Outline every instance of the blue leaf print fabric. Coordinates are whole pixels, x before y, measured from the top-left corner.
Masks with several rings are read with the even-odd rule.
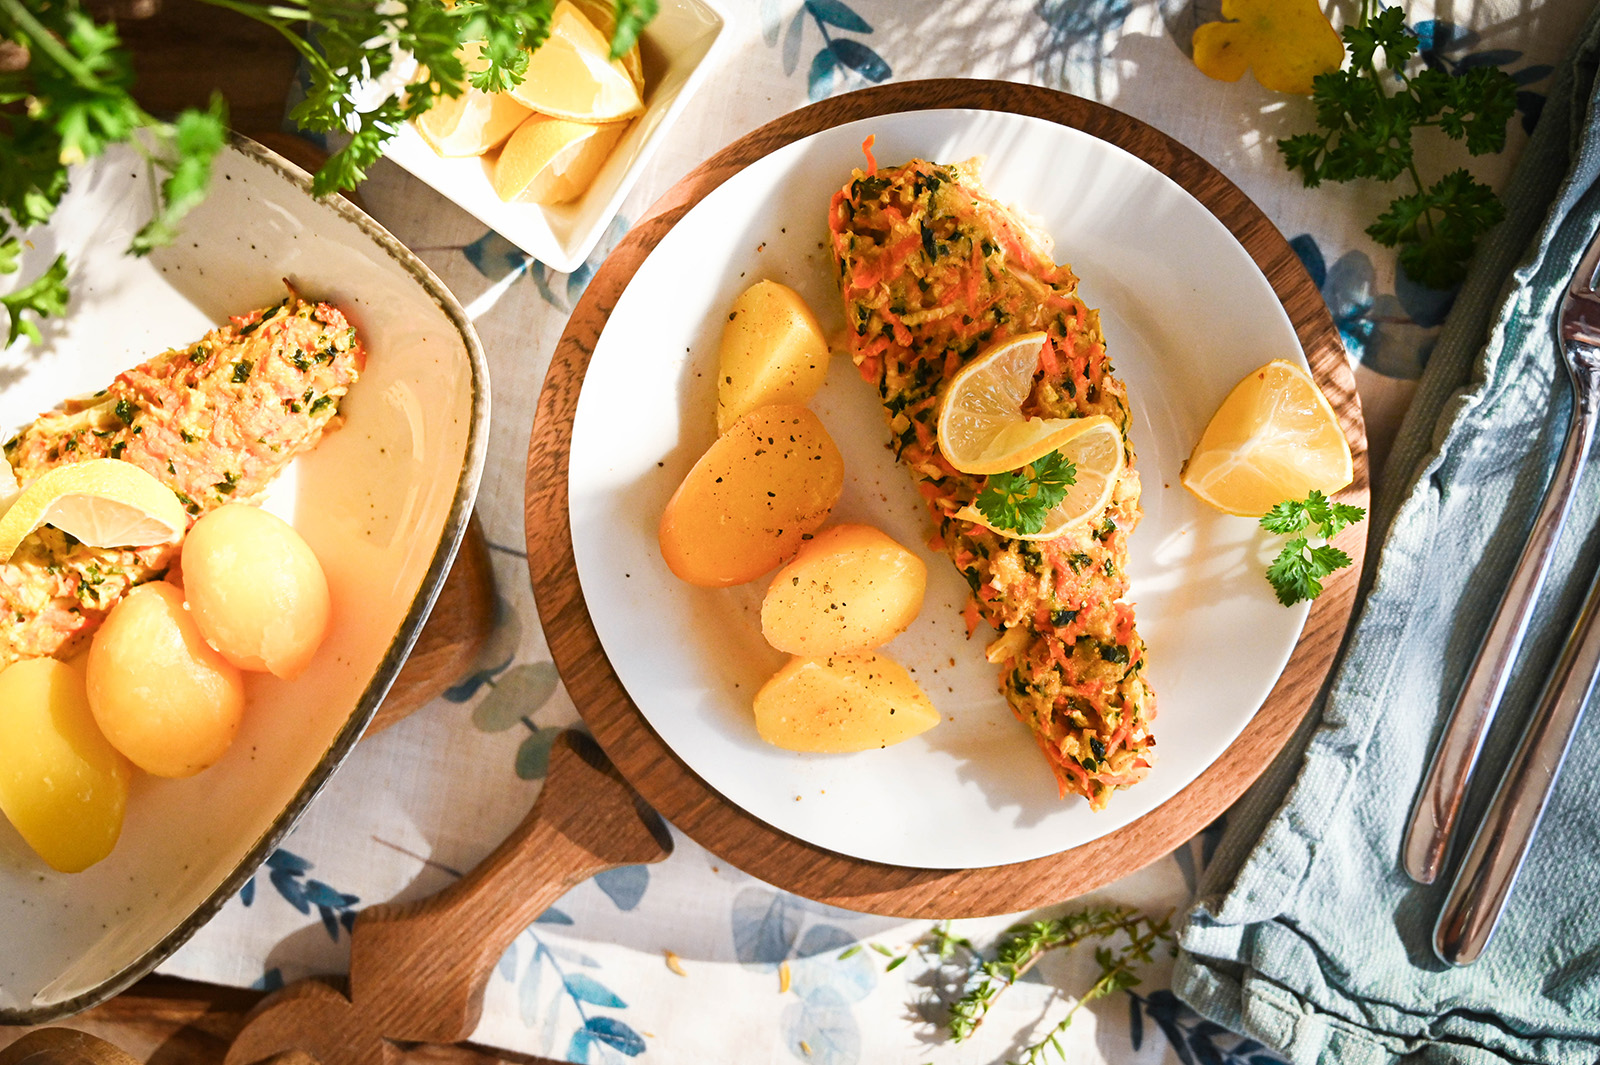
[[[893,72],[888,62],[871,46],[858,38],[841,36],[841,33],[872,34],[873,26],[843,0],[804,0],[782,31],[781,62],[785,74],[793,74],[797,70],[808,24],[813,26],[820,40],[819,50],[814,54],[807,73],[807,96],[813,103],[841,91],[890,80]],[[778,43],[779,27],[783,17],[776,0],[762,0],[763,35],[769,47]]]
[[[1454,300],[1454,291],[1444,292],[1425,288],[1412,281],[1401,272],[1396,273],[1395,293],[1378,292],[1377,270],[1370,256],[1354,249],[1329,265],[1314,237],[1302,233],[1289,242],[1323,295],[1351,358],[1377,373],[1390,378],[1415,381],[1420,376],[1437,337],[1438,329]]]
[[[1046,26],[1035,64],[1036,74],[1047,83],[1078,91],[1098,85],[1099,69],[1110,49],[1110,41],[1125,23],[1134,8],[1131,0],[1037,0],[1033,11]]]

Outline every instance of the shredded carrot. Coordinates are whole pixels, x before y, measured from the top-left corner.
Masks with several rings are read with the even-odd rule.
[[[977,627],[980,620],[980,613],[978,605],[975,599],[969,598],[961,614],[966,624],[967,635],[970,640]]]
[[[875,135],[869,134],[862,143],[861,148],[867,160],[867,174],[872,175],[876,173],[877,169],[877,164],[872,149],[875,139]]]
[[[1040,352],[1040,363],[1044,373],[1052,378],[1059,374],[1059,365],[1051,338],[1047,334]]]
[[[829,230],[836,234],[842,232],[843,220],[843,212],[839,209],[841,205],[847,198],[847,188],[842,188],[834,193],[830,201],[829,216]]]

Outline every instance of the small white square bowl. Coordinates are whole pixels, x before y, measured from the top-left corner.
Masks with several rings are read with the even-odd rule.
[[[639,43],[645,74],[645,111],[632,122],[585,194],[573,202],[551,206],[503,202],[492,188],[487,161],[483,157],[441,158],[425,142],[409,122],[385,150],[388,157],[535,258],[556,270],[570,273],[585,261],[651,157],[713,66],[712,61],[727,43],[726,24],[721,12],[705,0],[662,0],[658,14],[640,35]]]

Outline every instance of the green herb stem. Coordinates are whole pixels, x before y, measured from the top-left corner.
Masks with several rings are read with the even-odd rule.
[[[41,51],[66,72],[83,88],[95,91],[99,86],[99,80],[37,20],[19,0],[0,0],[0,10],[12,18],[21,29],[30,37],[29,48]]]

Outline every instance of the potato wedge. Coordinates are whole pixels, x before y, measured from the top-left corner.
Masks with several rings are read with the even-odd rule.
[[[828,370],[830,352],[814,314],[795,291],[779,283],[763,280],[748,288],[735,300],[723,329],[719,361],[717,424],[719,433],[725,432],[749,411],[767,404],[804,404],[821,388]]]
[[[940,713],[905,668],[887,657],[869,652],[820,658],[793,658],[758,691],[753,704],[758,733],[767,743],[796,752],[843,753],[886,747],[917,735],[939,724]]]
[[[801,406],[774,405],[757,408],[717,439],[691,470],[665,507],[657,533],[663,558],[675,575],[692,584],[715,587],[742,584],[762,575],[790,557],[823,522],[842,491],[844,460],[816,414]]]
[[[926,587],[926,567],[922,559],[873,526],[846,524],[819,531],[773,579],[761,607],[762,632],[774,648],[796,655],[816,657],[865,650],[881,646],[905,630],[919,613]]]

